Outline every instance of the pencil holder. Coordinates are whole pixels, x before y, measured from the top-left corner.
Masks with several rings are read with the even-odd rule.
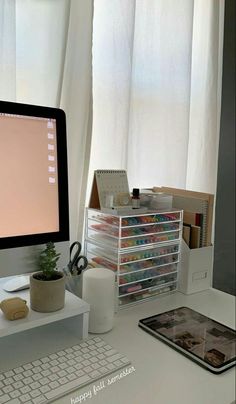
[[[83,273],[79,274],[81,275],[67,275],[66,278],[66,288],[67,290],[80,298],[82,298],[82,289]]]

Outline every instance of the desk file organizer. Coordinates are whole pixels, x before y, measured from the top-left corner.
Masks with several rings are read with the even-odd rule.
[[[88,208],[86,215],[86,228],[85,249],[87,257],[97,266],[106,267],[112,270],[116,273],[117,286],[117,306],[122,307],[145,300],[157,295],[177,290],[177,282],[178,266],[180,250],[180,242],[182,235],[182,210],[152,211],[144,214],[120,215],[113,215],[104,213],[98,210]]]
[[[200,248],[190,249],[183,239],[181,242],[181,249],[180,264],[178,282],[178,289],[181,293],[188,294],[196,293],[197,292],[208,289],[212,286],[213,259],[213,246],[209,246]]]

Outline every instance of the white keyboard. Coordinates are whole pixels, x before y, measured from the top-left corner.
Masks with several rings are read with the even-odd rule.
[[[131,363],[126,357],[118,352],[99,337],[95,337],[82,341],[78,344],[39,359],[4,372],[0,374],[0,404],[20,404],[24,403],[29,404],[35,404],[48,403],[70,392],[104,377],[109,374],[124,367]]]

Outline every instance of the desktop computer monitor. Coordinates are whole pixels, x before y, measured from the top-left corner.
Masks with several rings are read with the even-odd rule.
[[[0,101],[0,277],[36,271],[35,260],[39,247],[52,240],[61,254],[61,266],[67,260],[69,241],[68,183],[67,168],[66,122],[64,112],[60,109]]]

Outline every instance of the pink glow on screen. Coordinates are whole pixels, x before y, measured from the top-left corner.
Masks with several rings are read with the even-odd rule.
[[[59,230],[58,182],[57,167],[56,121],[52,119],[28,117],[6,114],[0,114],[0,237],[9,237],[14,236],[55,232]]]

